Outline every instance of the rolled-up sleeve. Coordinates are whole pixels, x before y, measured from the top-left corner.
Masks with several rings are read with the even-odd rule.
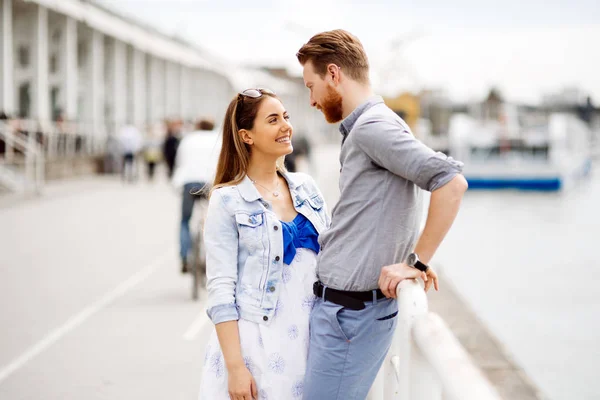
[[[351,134],[358,147],[370,157],[376,165],[385,169],[414,183],[421,188],[431,192],[443,186],[450,181],[453,177],[462,172],[463,163],[453,159],[440,152],[435,152],[414,137],[409,128],[398,121],[394,121],[384,116],[370,118],[354,127]]]
[[[223,197],[217,189],[212,195],[209,202],[204,229],[204,240],[206,248],[207,286],[208,295],[207,314],[214,324],[240,319],[236,302],[235,293],[238,276],[238,231],[234,216],[228,210]]]

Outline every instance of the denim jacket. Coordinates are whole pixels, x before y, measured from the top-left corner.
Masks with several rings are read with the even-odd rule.
[[[283,258],[283,233],[281,224],[270,203],[262,198],[259,192],[249,178],[245,177],[240,184],[216,189],[210,198],[204,230],[204,238],[206,249],[208,302],[207,313],[214,324],[241,319],[268,325],[273,318],[282,283]],[[301,173],[287,173],[283,175],[287,181],[293,204],[297,212],[302,214],[312,223],[319,234],[330,227],[330,218],[322,195],[311,177]]]

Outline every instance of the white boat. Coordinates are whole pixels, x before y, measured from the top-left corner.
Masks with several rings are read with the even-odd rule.
[[[469,189],[516,189],[525,190],[556,191],[568,188],[590,173],[592,162],[590,143],[591,132],[585,123],[573,115],[565,113],[556,113],[546,116],[538,114],[526,117],[517,114],[517,107],[507,107],[503,123],[490,120],[485,121],[477,120],[466,114],[456,114],[451,119],[449,129],[449,151],[453,157],[465,163],[464,174],[469,184]]]

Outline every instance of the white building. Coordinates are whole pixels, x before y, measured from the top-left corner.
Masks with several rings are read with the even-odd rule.
[[[293,115],[296,128],[315,138],[322,137],[321,133],[331,131],[317,112],[309,108],[307,90],[299,84],[260,71],[245,69],[225,64],[192,45],[160,33],[152,28],[126,18],[88,0],[0,0],[0,110],[10,115],[34,121],[40,131],[47,131],[60,114],[67,121],[76,121],[76,132],[91,136],[94,142],[101,142],[106,136],[125,123],[131,123],[145,129],[171,117],[177,117],[190,121],[202,116],[210,116],[219,122],[223,116],[229,101],[237,91],[250,87],[270,87],[278,93]]]

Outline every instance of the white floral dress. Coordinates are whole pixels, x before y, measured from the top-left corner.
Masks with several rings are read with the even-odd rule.
[[[248,369],[256,381],[260,400],[290,400],[302,398],[309,339],[309,318],[315,298],[312,292],[312,286],[316,279],[315,271],[317,255],[315,251],[307,248],[297,248],[295,256],[289,265],[284,264],[282,275],[283,284],[272,321],[269,326],[241,319],[238,322],[242,354]],[[229,400],[227,371],[214,326],[206,349],[201,387],[199,400]]]

